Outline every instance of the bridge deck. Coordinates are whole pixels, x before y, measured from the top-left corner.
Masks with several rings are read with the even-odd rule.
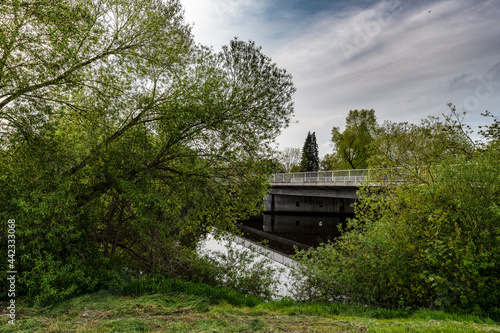
[[[337,186],[357,186],[368,177],[369,169],[356,169],[354,170],[322,171],[316,172],[285,173],[277,174],[273,175],[270,180],[271,185],[276,186],[309,186],[313,185],[320,186],[330,185]]]

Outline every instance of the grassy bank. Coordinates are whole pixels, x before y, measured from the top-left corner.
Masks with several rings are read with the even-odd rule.
[[[229,290],[217,289],[201,285],[172,281],[162,284],[161,291],[150,294],[144,289],[135,295],[132,289],[122,290],[120,294],[103,291],[78,297],[56,305],[44,308],[36,308],[22,302],[17,309],[15,326],[8,324],[6,314],[2,313],[0,332],[76,332],[80,331],[105,332],[353,332],[500,332],[500,324],[490,319],[471,315],[463,316],[436,311],[420,310],[413,312],[405,310],[395,310],[339,304],[306,304],[290,301],[264,302],[252,297],[243,296]],[[6,309],[6,302],[2,302],[2,310]]]

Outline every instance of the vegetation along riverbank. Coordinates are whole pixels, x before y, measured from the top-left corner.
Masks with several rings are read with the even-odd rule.
[[[180,332],[500,332],[500,324],[490,319],[474,315],[461,315],[429,310],[390,309],[334,303],[303,303],[290,300],[268,301],[238,293],[233,290],[210,287],[206,285],[172,280],[163,280],[163,282],[153,284],[149,281],[137,281],[118,292],[102,291],[74,298],[49,307],[32,307],[22,304],[16,326],[6,325],[6,317],[2,315],[0,332]]]

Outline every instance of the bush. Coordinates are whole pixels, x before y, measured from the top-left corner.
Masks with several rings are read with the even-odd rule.
[[[284,270],[273,265],[272,260],[260,254],[256,247],[240,248],[234,246],[235,243],[228,242],[225,252],[213,252],[203,257],[199,258],[199,263],[203,263],[202,267],[208,268],[205,272],[206,279],[202,280],[212,284],[236,290],[245,294],[257,296],[266,299],[271,299],[276,297],[279,283],[280,283],[278,274]],[[234,240],[227,235],[223,238],[228,241]]]
[[[216,286],[211,286],[207,284],[199,282],[194,282],[178,279],[168,278],[160,274],[156,274],[148,276],[134,278],[123,284],[120,294],[137,296],[146,294],[163,293],[183,293],[209,297],[212,302],[218,302],[223,301],[236,306],[256,306],[262,302],[261,298],[243,293],[233,289]]]
[[[359,201],[356,207],[356,218],[348,223],[347,229],[335,244],[326,244],[315,250],[302,251],[296,256],[299,263],[299,273],[305,277],[296,290],[299,297],[306,300],[330,300],[394,307],[426,307],[478,314],[489,314],[500,305],[500,150],[493,145],[465,153],[459,153],[453,150],[458,146],[457,140],[441,146],[444,150],[440,166],[434,163],[424,164],[426,145],[436,150],[435,145],[425,142],[413,151],[415,156],[419,156],[423,166],[408,165],[398,169],[385,168],[372,175],[371,184],[364,187],[359,191]],[[442,140],[448,130],[444,126],[439,133]],[[396,155],[396,148],[392,147],[392,154]]]

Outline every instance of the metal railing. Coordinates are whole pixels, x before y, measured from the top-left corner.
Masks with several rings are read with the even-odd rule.
[[[294,184],[298,185],[303,184],[350,184],[357,185],[367,178],[370,169],[354,169],[352,170],[320,171],[316,172],[283,173],[273,175],[270,180],[270,183],[275,184],[288,184],[292,185]]]

